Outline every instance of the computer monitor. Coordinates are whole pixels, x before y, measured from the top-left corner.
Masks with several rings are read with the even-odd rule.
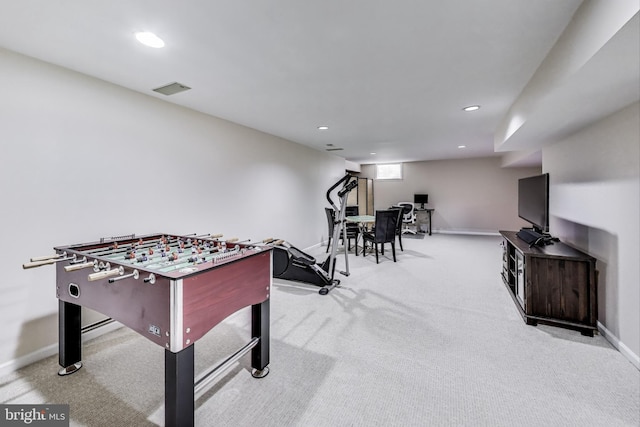
[[[414,194],[414,204],[420,204],[420,209],[424,209],[425,208],[424,205],[428,203],[428,194]]]

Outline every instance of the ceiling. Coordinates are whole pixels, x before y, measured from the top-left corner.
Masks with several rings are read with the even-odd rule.
[[[56,64],[152,96],[318,149],[343,148],[334,153],[358,164],[494,156],[494,131],[573,16],[581,0],[458,0],[438,1],[411,0],[235,1],[193,0],[182,2],[167,0],[57,0],[0,0],[0,47]],[[151,30],[167,43],[161,50],[140,45],[132,33]],[[155,93],[151,89],[177,81],[193,89],[169,96]],[[465,113],[461,108],[475,104],[482,105],[479,111]],[[318,130],[318,126],[329,126],[328,130]]]

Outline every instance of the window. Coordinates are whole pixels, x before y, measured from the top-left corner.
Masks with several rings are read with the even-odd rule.
[[[396,164],[376,164],[376,180],[383,180],[402,179],[402,166],[401,162]]]

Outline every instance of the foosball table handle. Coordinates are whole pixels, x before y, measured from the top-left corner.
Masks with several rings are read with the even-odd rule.
[[[36,257],[33,257],[29,260],[32,262],[42,261],[55,259],[66,256],[66,252],[59,254],[48,255]]]
[[[75,260],[77,255],[73,254],[72,256],[67,256],[66,251],[62,254],[50,256],[37,257],[31,258],[31,262],[23,263],[23,269],[28,269],[41,266],[69,260]]]
[[[68,272],[74,271],[86,268],[92,267],[96,264],[92,261],[91,262],[87,262],[78,264],[74,264],[63,267],[65,271]]]
[[[53,264],[57,261],[56,260],[55,258],[52,258],[44,260],[28,262],[23,264],[23,269],[27,269],[41,266],[49,264]]]
[[[121,266],[116,269],[106,270],[94,273],[88,275],[88,280],[90,281],[94,281],[110,277],[124,274],[124,268]]]

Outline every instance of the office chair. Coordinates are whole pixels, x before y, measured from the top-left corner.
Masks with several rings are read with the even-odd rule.
[[[415,234],[418,232],[408,227],[411,224],[415,224],[416,216],[414,211],[414,207],[413,203],[409,202],[401,202],[396,205],[403,208],[403,221],[404,227],[401,232],[404,234],[408,233]]]

